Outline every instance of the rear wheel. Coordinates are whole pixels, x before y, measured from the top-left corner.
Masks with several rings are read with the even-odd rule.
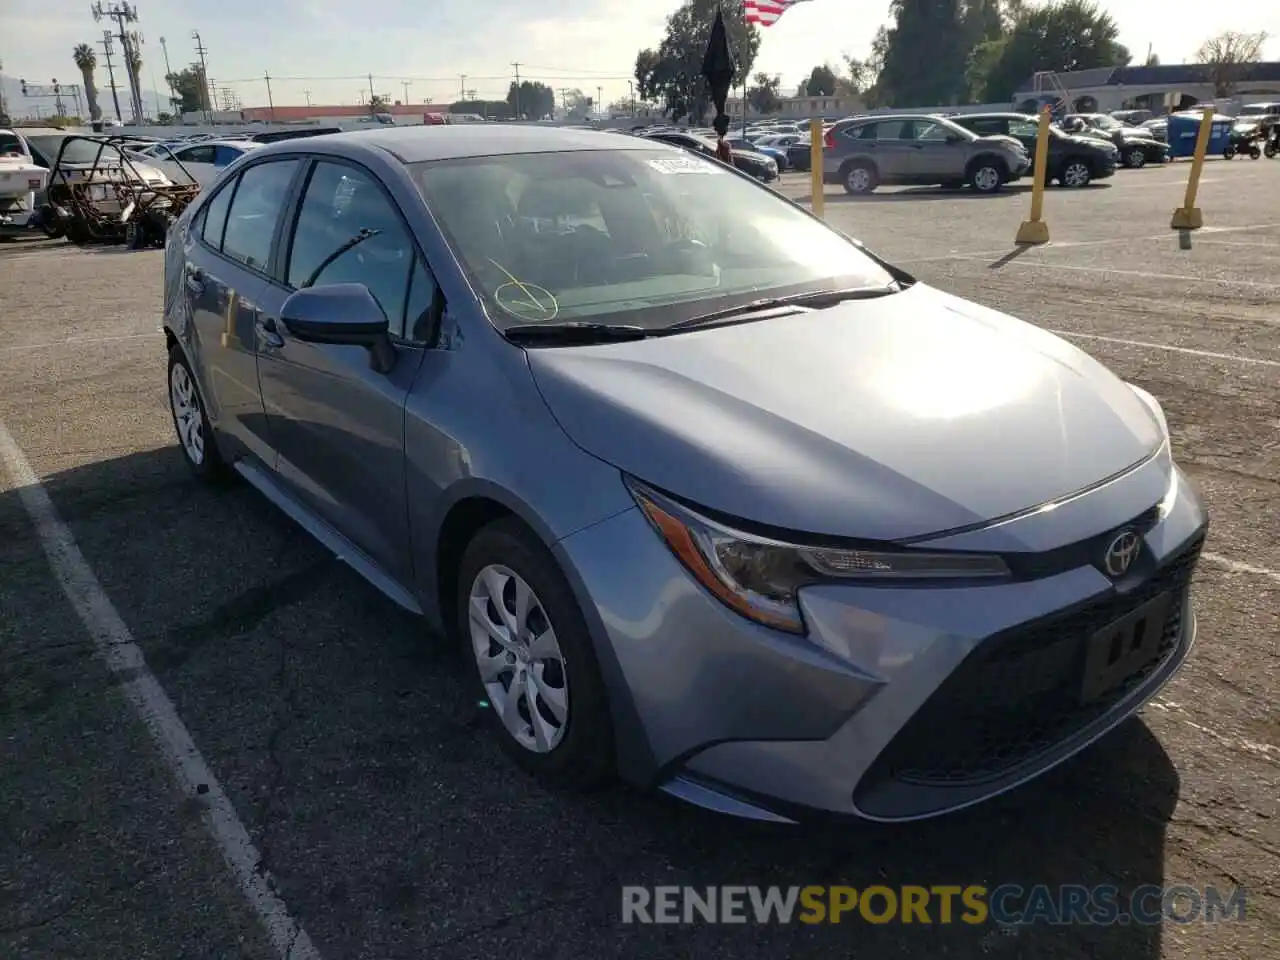
[[[1134,147],[1127,152],[1124,161],[1126,166],[1137,169],[1145,166],[1147,159],[1145,151],[1140,147]]]
[[[841,174],[842,183],[846,192],[851,195],[863,195],[873,193],[878,184],[878,177],[874,168],[864,163],[853,163],[842,169]]]
[[[229,479],[230,471],[219,451],[191,368],[179,347],[175,346],[170,350],[168,367],[171,414],[183,456],[192,472],[202,480],[216,483]]]

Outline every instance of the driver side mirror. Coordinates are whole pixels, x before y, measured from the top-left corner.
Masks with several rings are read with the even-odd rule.
[[[371,353],[371,366],[379,372],[388,373],[394,363],[395,351],[390,339],[388,321],[380,306],[366,286],[360,283],[336,283],[301,289],[292,294],[281,307],[281,319],[286,329],[300,341],[320,344],[365,346]]]
[[[955,132],[947,135],[945,142],[949,145],[956,145],[964,142],[965,138]]]

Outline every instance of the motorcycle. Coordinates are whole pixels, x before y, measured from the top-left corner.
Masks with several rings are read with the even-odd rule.
[[[1223,152],[1224,159],[1230,160],[1239,154],[1247,154],[1252,159],[1259,159],[1263,154],[1262,144],[1265,139],[1257,124],[1249,123],[1241,123],[1233,126],[1227,145]]]
[[[1263,141],[1263,154],[1269,159],[1275,158],[1280,152],[1280,121],[1273,120],[1259,126],[1259,133]]]

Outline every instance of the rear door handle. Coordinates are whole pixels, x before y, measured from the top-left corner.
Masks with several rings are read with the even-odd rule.
[[[260,316],[255,323],[255,329],[258,336],[263,345],[274,348],[282,348],[285,344],[284,338],[279,333],[273,318]]]
[[[196,294],[200,294],[204,292],[205,286],[205,274],[199,267],[188,267],[186,275],[186,285],[190,291]]]

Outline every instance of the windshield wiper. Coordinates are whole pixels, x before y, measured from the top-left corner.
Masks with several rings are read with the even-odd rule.
[[[516,324],[503,329],[503,335],[514,343],[581,344],[639,340],[650,336],[653,331],[634,325],[619,325],[582,321]]]
[[[877,298],[899,292],[901,286],[896,281],[885,287],[867,288],[863,287],[821,291],[788,296],[760,299],[736,306],[708,312],[677,322],[658,331],[663,332],[700,326],[736,319],[767,309],[789,306],[800,306],[821,309],[849,300]]]
[[[344,254],[359,244],[371,238],[381,235],[383,231],[379,229],[361,228],[356,234],[351,237],[330,254],[315,268],[302,285],[303,288],[311,287],[327,267]]]

